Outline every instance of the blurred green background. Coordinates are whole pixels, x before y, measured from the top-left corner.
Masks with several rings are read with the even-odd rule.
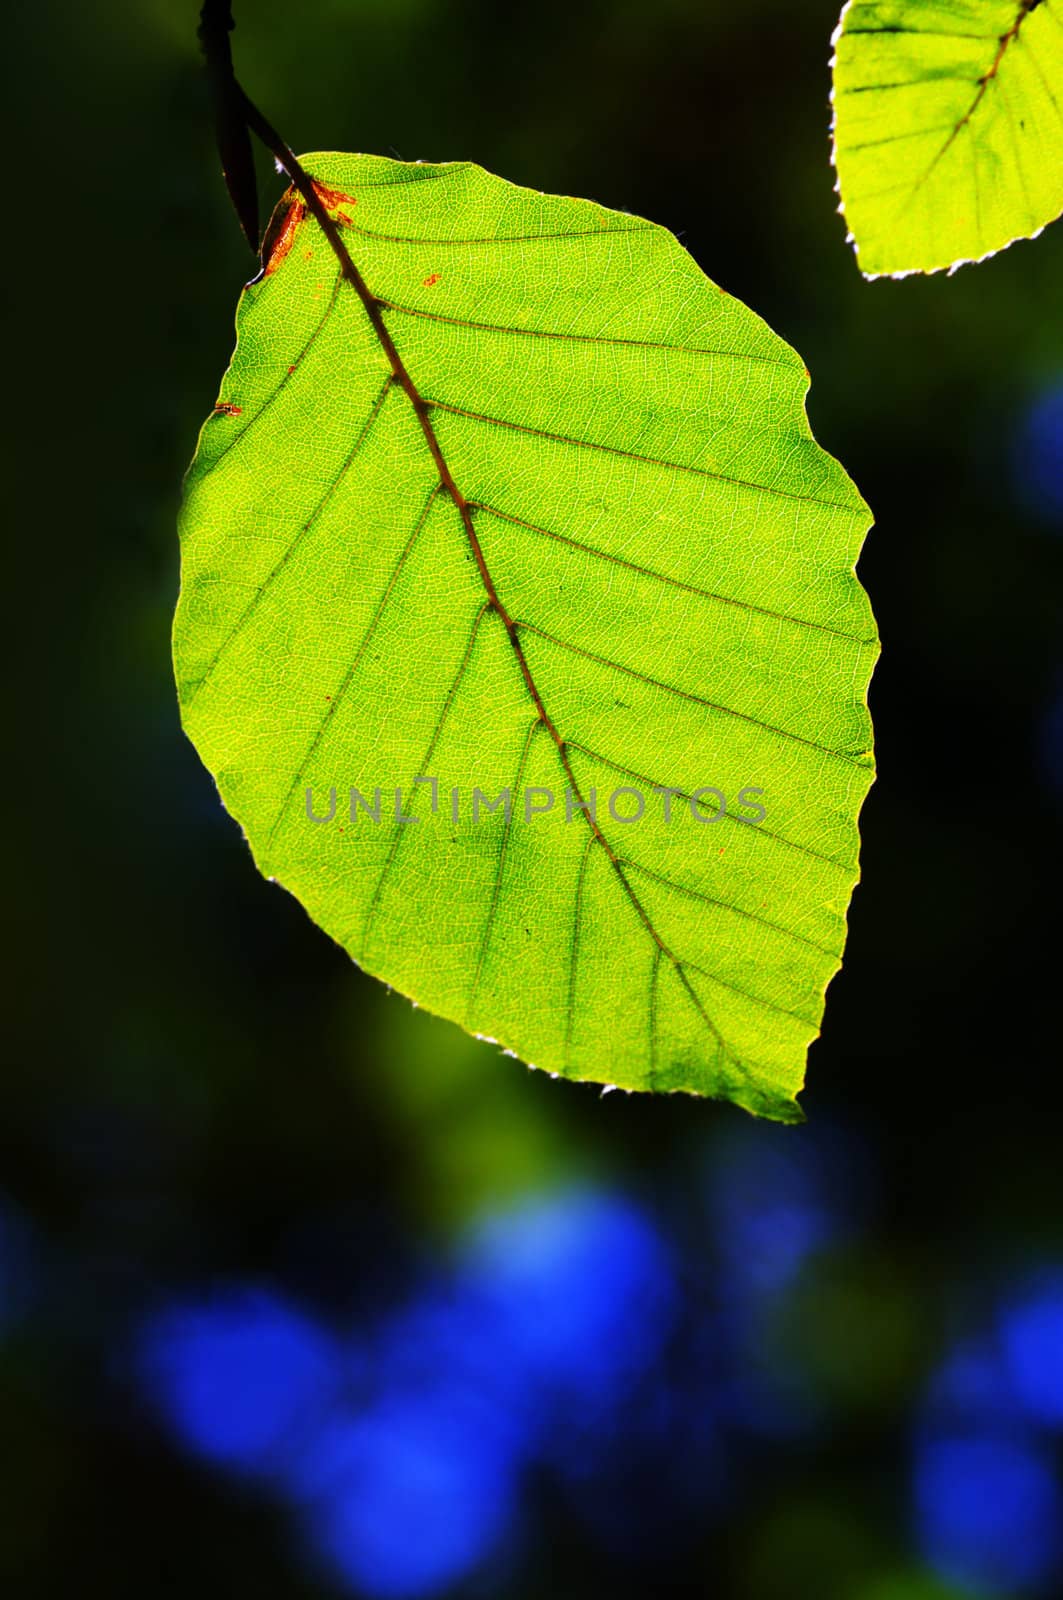
[[[221,187],[192,5],[181,0],[40,1],[7,19],[10,462],[8,949],[14,1023],[0,1124],[0,1577],[18,1598],[249,1595],[278,1600],[442,1594],[523,1597],[692,1593],[724,1600],[913,1600],[1063,1594],[1063,1184],[1060,1155],[1058,832],[1063,795],[1063,226],[950,279],[862,282],[837,213],[828,149],[831,0],[557,0],[511,9],[482,0],[237,0],[236,60],[243,83],[293,146],[476,161],[514,181],[638,212],[675,230],[706,271],[798,348],[814,376],[809,411],[818,440],[845,463],[877,515],[860,568],[880,622],[884,653],[871,690],[881,774],[863,815],[863,878],[805,1093],[806,1129],[763,1127],[727,1107],[553,1083],[385,994],[262,878],[179,727],[168,654],[180,480],[231,349],[234,300],[253,267]]]

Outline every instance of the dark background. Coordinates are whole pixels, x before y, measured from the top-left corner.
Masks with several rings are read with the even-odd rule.
[[[243,83],[294,147],[475,160],[514,181],[639,212],[675,230],[708,273],[794,343],[814,375],[809,411],[819,441],[844,462],[877,515],[859,568],[880,622],[884,652],[872,686],[880,775],[863,814],[863,879],[805,1092],[806,1129],[763,1128],[729,1107],[556,1084],[385,995],[257,872],[178,722],[168,651],[180,479],[230,353],[234,300],[252,267],[218,174],[191,0],[105,0],[77,7],[40,1],[7,19],[7,269],[9,821],[4,869],[15,1031],[0,1117],[0,1576],[18,1598],[253,1595],[271,1600],[453,1593],[515,1597],[681,1592],[757,1600],[918,1600],[1061,1593],[1063,1340],[1058,831],[1063,792],[1063,661],[1059,621],[1063,512],[1063,227],[950,278],[864,283],[845,240],[828,157],[831,0],[547,0],[532,9],[474,0],[238,0],[235,52]],[[338,1417],[352,1442],[335,1456],[320,1442]],[[480,1260],[492,1227],[502,1228],[501,1265]],[[393,1328],[407,1316],[416,1360]]]

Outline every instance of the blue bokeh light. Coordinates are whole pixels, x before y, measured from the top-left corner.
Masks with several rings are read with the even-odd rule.
[[[438,1395],[445,1390],[450,1407],[463,1410],[469,1427],[498,1439],[500,1446],[514,1453],[525,1453],[535,1445],[539,1429],[539,1395],[507,1346],[503,1332],[484,1303],[480,1286],[460,1277],[426,1286],[397,1312],[383,1320],[370,1345],[376,1369],[389,1391]]]
[[[1012,1387],[1021,1405],[1037,1421],[1056,1427],[1063,1427],[1063,1273],[1054,1275],[1031,1287],[1003,1309],[1000,1318],[1000,1335]]]
[[[564,1403],[570,1419],[612,1402],[631,1380],[655,1361],[671,1323],[676,1299],[673,1270],[665,1243],[649,1217],[627,1197],[591,1189],[551,1194],[486,1218],[467,1238],[461,1265],[465,1291],[515,1377]]]
[[[11,1329],[25,1313],[30,1302],[34,1272],[33,1252],[28,1228],[20,1217],[0,1200],[0,1336]]]
[[[469,1413],[440,1386],[436,1391],[382,1396],[361,1412],[334,1416],[318,1438],[307,1441],[307,1466],[297,1483],[310,1541],[340,1580],[360,1593],[385,1600],[433,1595],[445,1591],[484,1561],[502,1539],[516,1509],[515,1456],[491,1430],[470,1425]]]
[[[790,1286],[811,1256],[837,1240],[852,1224],[852,1213],[858,1209],[859,1194],[852,1179],[853,1153],[839,1136],[814,1135],[809,1129],[755,1129],[755,1137],[744,1132],[711,1152],[707,1168],[707,1207],[731,1293],[744,1298],[776,1294]]]
[[[498,1550],[516,1519],[522,1473],[530,1464],[564,1464],[571,1487],[612,1463],[614,1487],[635,1515],[657,1483],[661,1527],[676,1521],[683,1485],[669,1469],[669,1437],[678,1418],[706,1442],[692,1452],[707,1465],[717,1459],[717,1437],[674,1386],[655,1395],[653,1375],[673,1326],[677,1293],[670,1253],[650,1216],[626,1196],[582,1187],[529,1199],[479,1220],[463,1237],[447,1270],[440,1267],[412,1286],[408,1300],[366,1332],[356,1349],[274,1294],[246,1288],[165,1308],[141,1325],[137,1367],[152,1402],[185,1448],[222,1468],[256,1478],[297,1510],[309,1546],[339,1582],[375,1600],[436,1595],[468,1577]],[[599,1495],[596,1522],[614,1541],[624,1519]],[[621,1460],[628,1413],[640,1383],[638,1438]]]
[[[923,1411],[927,1419],[942,1426],[983,1426],[989,1423],[1007,1425],[1015,1418],[1016,1398],[1006,1360],[998,1342],[992,1338],[980,1337],[963,1340],[950,1350],[931,1377],[923,1404]]]
[[[310,1318],[274,1294],[261,1290],[238,1288],[205,1300],[166,1308],[149,1317],[140,1329],[136,1355],[137,1368],[151,1401],[186,1449],[228,1469],[256,1473],[267,1472],[294,1432],[327,1407],[341,1372],[341,1357],[331,1337]]]
[[[674,1555],[693,1539],[702,1538],[709,1523],[716,1518],[731,1489],[733,1460],[720,1420],[717,1388],[684,1361],[654,1372],[614,1411],[609,1424],[575,1439],[562,1423],[554,1435],[554,1462],[574,1513],[597,1543],[624,1560],[650,1564],[657,1570],[664,1555]]]
[[[926,1561],[944,1579],[974,1594],[1038,1592],[1059,1570],[1063,1498],[1051,1463],[1034,1442],[1011,1436],[966,1434],[927,1437],[918,1447],[914,1473],[914,1492],[919,1541]]]
[[[1063,522],[1063,381],[1042,391],[1026,409],[1021,419],[1015,441],[1014,460],[1019,492],[1032,509],[1054,521]]]
[[[669,1327],[675,1292],[668,1252],[648,1216],[628,1198],[604,1191],[581,1189],[532,1198],[483,1218],[465,1234],[450,1275],[433,1279],[378,1327],[368,1346],[376,1393],[365,1408],[333,1419],[293,1468],[289,1488],[303,1506],[309,1538],[334,1570],[361,1592],[383,1599],[439,1593],[487,1561],[515,1517],[521,1472],[530,1461],[556,1455],[575,1471],[601,1461],[600,1448],[614,1440],[617,1405],[658,1354]]]

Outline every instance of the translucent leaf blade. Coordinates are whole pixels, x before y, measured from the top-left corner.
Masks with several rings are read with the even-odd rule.
[[[865,275],[937,271],[984,258],[1020,238],[1032,238],[1063,211],[1063,7],[1060,0],[852,0],[844,9],[834,43],[834,156],[843,211]]]
[[[241,298],[236,352],[187,481],[174,655],[184,723],[265,873],[283,883],[364,968],[428,1007],[555,1073],[629,1087],[724,1095],[753,1110],[793,1121],[805,1060],[844,941],[846,908],[857,873],[857,812],[872,778],[866,687],[877,649],[869,606],[852,570],[869,514],[843,470],[813,442],[802,407],[809,378],[799,358],[750,311],[712,284],[668,232],[624,213],[520,189],[467,164],[427,167],[362,156],[306,157],[421,396],[520,648],[489,600],[458,506],[442,487],[413,404],[391,378],[383,347],[316,225],[288,203],[272,229],[272,269]],[[706,787],[724,795],[726,815],[696,821],[690,795]],[[474,788],[491,801],[508,789],[513,809],[471,815]],[[763,789],[764,821],[756,825],[738,794]],[[551,791],[552,810],[525,814],[526,792]],[[592,827],[567,791],[597,807]]]

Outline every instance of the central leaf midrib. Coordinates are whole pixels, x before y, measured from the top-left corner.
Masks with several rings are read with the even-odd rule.
[[[745,1079],[749,1076],[712,1020],[686,974],[685,966],[661,937],[643,903],[631,885],[617,855],[587,807],[567,754],[564,740],[547,711],[518,637],[518,626],[500,598],[473,524],[472,507],[458,487],[430,418],[431,403],[422,396],[383,318],[385,304],[372,293],[314,188],[314,180],[299,170],[308,183],[303,196],[340,264],[342,276],[356,292],[390,367],[395,380],[405,393],[418,420],[429,452],[440,474],[441,483],[458,512],[487,596],[487,606],[502,622],[538,717],[551,736],[563,771],[594,839],[604,850],[616,876],[656,948],[655,969],[661,953],[668,957],[684,990],[724,1054]],[[650,1049],[652,1061],[656,1047],[651,1036]]]

